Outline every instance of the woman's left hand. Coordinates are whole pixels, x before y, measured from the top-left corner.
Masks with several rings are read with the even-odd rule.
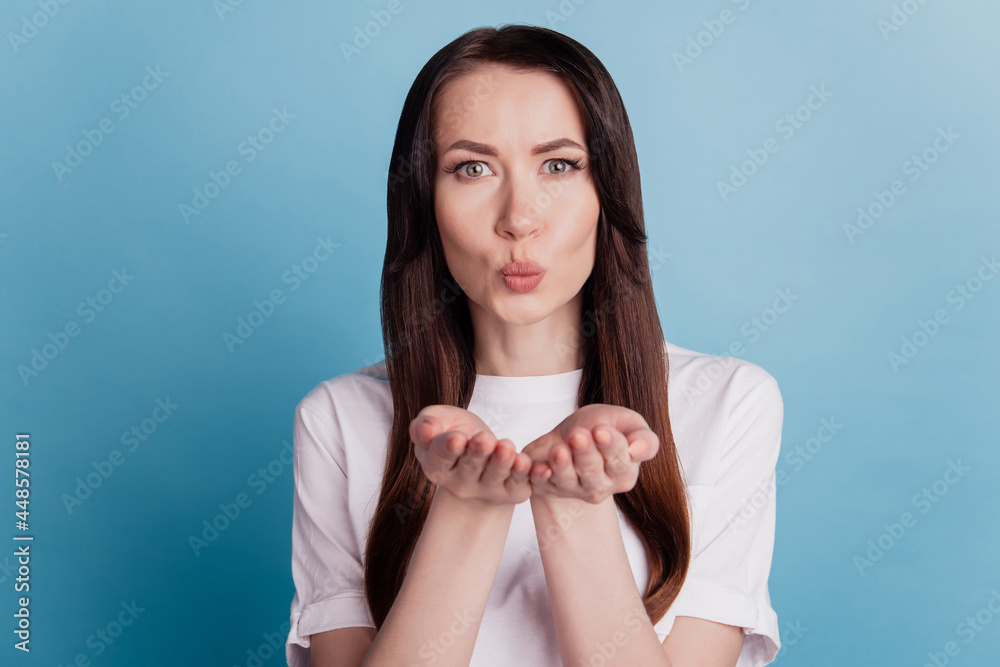
[[[529,475],[534,494],[542,497],[578,499],[597,504],[614,494],[630,491],[637,481],[640,462],[652,459],[659,449],[659,439],[639,413],[624,407],[604,404],[591,404],[581,408],[566,418],[554,429],[524,447],[522,451],[534,461]]]

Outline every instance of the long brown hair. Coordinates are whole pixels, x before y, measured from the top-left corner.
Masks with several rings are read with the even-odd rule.
[[[578,399],[579,406],[600,402],[626,407],[642,415],[661,442],[655,458],[642,464],[635,488],[612,498],[643,541],[652,572],[642,601],[653,625],[659,621],[677,596],[689,568],[690,532],[685,488],[670,425],[667,388],[668,361],[648,264],[638,163],[632,132],[621,97],[608,71],[591,51],[563,34],[542,27],[507,25],[472,29],[439,50],[420,70],[405,99],[392,150],[387,199],[388,235],[381,282],[381,314],[386,368],[394,411],[378,504],[373,516],[364,557],[366,597],[377,629],[382,625],[400,589],[435,490],[412,453],[408,429],[410,421],[426,405],[443,404],[468,408],[475,382],[474,333],[465,296],[447,269],[434,213],[433,199],[435,98],[447,81],[492,63],[520,70],[543,70],[561,77],[575,92],[584,117],[591,167],[601,206],[594,268],[583,287],[583,305],[578,341],[586,352]]]

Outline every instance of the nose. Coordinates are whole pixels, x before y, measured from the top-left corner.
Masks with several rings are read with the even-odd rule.
[[[512,176],[505,181],[498,194],[501,199],[500,213],[497,223],[497,234],[514,242],[537,234],[543,225],[543,202],[538,200],[542,192],[541,188],[536,188],[529,178]]]

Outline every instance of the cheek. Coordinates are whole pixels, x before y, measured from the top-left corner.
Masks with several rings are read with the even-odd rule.
[[[597,224],[600,211],[599,204],[595,193],[586,193],[579,196],[567,198],[567,203],[572,202],[569,206],[563,206],[561,213],[564,224],[563,228],[567,230],[564,240],[564,247],[578,259],[592,259],[595,253]]]
[[[454,211],[442,211],[443,215],[439,214],[437,220],[445,261],[452,275],[461,282],[466,283],[477,275],[482,273],[482,262],[478,259],[486,254],[481,246],[483,235],[475,233],[471,226],[462,222],[468,219],[458,215]]]

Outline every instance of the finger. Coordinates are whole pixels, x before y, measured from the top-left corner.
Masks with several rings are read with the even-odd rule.
[[[460,455],[464,452],[467,441],[465,435],[459,431],[449,431],[435,436],[431,442],[429,449],[435,467],[439,467],[446,471],[450,471],[455,465]]]
[[[647,461],[652,459],[658,451],[659,447],[659,438],[653,431],[647,428],[641,428],[629,432],[626,436],[629,443],[628,447],[632,461]]]
[[[603,457],[605,473],[609,479],[626,476],[630,473],[630,467],[633,463],[630,453],[628,440],[624,434],[608,425],[600,425],[594,428],[594,438]]]
[[[552,470],[552,475],[548,482],[565,491],[571,491],[579,487],[579,480],[577,471],[574,465],[573,453],[567,444],[560,443],[552,447],[549,452],[547,461]],[[575,445],[577,438],[583,438],[582,429],[575,429],[567,439],[569,444]]]
[[[503,439],[496,442],[495,447],[487,462],[481,477],[482,483],[488,485],[498,485],[503,483],[510,476],[510,472],[515,456],[515,448],[512,442],[508,439]]]
[[[478,483],[486,465],[487,460],[494,450],[495,441],[487,431],[480,431],[470,438],[463,454],[458,458],[455,470],[459,480],[469,483]]]
[[[570,439],[573,446],[574,465],[578,478],[578,484],[586,495],[594,495],[603,492],[610,486],[611,482],[605,470],[606,462],[603,453],[599,451],[589,429],[581,429],[573,434]]]
[[[561,441],[561,437],[551,431],[525,445],[521,452],[529,457],[532,462],[544,459],[548,452],[554,444]]]
[[[425,451],[429,448],[429,445],[433,438],[440,432],[441,426],[439,422],[433,417],[427,416],[419,417],[412,420],[409,428],[411,440]]]
[[[552,476],[553,472],[551,467],[546,460],[532,462],[529,474],[529,480],[533,488],[533,492],[550,491],[552,487],[549,482]]]
[[[532,460],[522,451],[515,456],[511,469],[510,475],[506,482],[510,488],[527,483],[529,480],[530,472],[532,468]]]

